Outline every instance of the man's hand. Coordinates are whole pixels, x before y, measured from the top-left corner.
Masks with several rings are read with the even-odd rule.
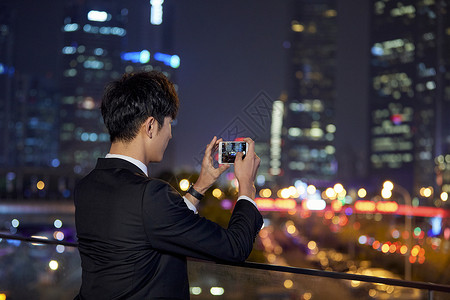
[[[260,158],[256,155],[254,141],[249,138],[244,138],[244,141],[248,143],[248,147],[247,152],[245,158],[243,158],[243,153],[241,152],[237,153],[234,165],[235,171],[235,175],[239,183],[239,197],[244,195],[254,199],[256,194],[256,189],[254,183],[256,176],[260,163]]]
[[[231,165],[220,165],[217,169],[213,165],[213,158],[212,156],[217,149],[219,144],[223,139],[218,139],[215,135],[211,142],[207,145],[202,163],[201,171],[199,177],[197,181],[194,185],[194,189],[200,193],[203,194],[210,188],[223,172],[225,172]]]

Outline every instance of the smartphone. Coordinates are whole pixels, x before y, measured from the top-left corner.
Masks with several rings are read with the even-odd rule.
[[[248,148],[248,144],[247,142],[235,141],[224,141],[219,143],[219,158],[218,160],[219,164],[234,164],[235,159],[236,155],[238,152],[242,152],[244,157],[245,157]]]

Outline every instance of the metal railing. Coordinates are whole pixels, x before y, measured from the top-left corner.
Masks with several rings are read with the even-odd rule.
[[[189,273],[198,272],[197,276],[192,276],[196,282],[196,278],[205,277],[205,270],[218,273],[241,274],[239,278],[233,280],[242,281],[242,278],[251,277],[266,276],[263,274],[277,274],[270,277],[270,281],[277,280],[281,280],[286,284],[290,277],[300,281],[306,282],[306,277],[299,278],[294,276],[302,275],[315,278],[317,287],[329,284],[324,281],[327,278],[337,281],[347,281],[351,283],[368,283],[378,285],[383,285],[393,287],[414,289],[422,291],[414,299],[428,299],[432,300],[437,299],[450,299],[450,285],[411,281],[355,274],[319,270],[257,263],[251,262],[237,263],[189,260],[190,269],[192,265],[194,270]],[[0,240],[11,241],[18,241],[33,244],[53,246],[62,245],[68,247],[77,247],[77,243],[31,237],[27,237],[7,234],[0,234]],[[196,297],[201,289],[199,287],[191,291],[192,297]],[[275,297],[269,298],[263,296],[255,297],[255,299],[284,299]],[[241,293],[237,296],[225,299],[239,299],[245,295]],[[249,286],[255,285],[248,278]],[[406,297],[394,297],[401,299],[413,299]],[[259,287],[262,279],[257,279],[261,281],[255,284]],[[312,299],[325,299],[324,296],[322,298],[318,297]],[[0,283],[0,294],[3,288]],[[354,299],[360,299],[356,294]],[[377,297],[368,297],[372,299]],[[303,285],[302,289],[306,289]],[[439,294],[438,298],[435,294]],[[195,286],[195,283],[190,284]],[[304,296],[305,299],[309,297]],[[225,266],[224,268],[219,266]]]

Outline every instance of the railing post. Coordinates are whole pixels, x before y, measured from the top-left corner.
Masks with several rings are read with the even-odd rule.
[[[434,295],[434,291],[432,290],[428,290],[428,300],[433,300],[434,296],[433,298]]]

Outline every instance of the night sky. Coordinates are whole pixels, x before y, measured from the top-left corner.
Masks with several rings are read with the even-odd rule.
[[[173,1],[175,8],[174,38],[173,42],[174,52],[180,56],[182,62],[177,74],[181,105],[177,124],[174,128],[170,147],[176,149],[175,161],[177,166],[194,166],[194,159],[215,134],[219,133],[259,92],[265,91],[274,101],[286,87],[286,69],[288,61],[283,43],[287,38],[290,26],[289,1],[237,1],[215,1]],[[368,70],[367,3],[361,1],[339,0],[338,13],[339,38],[336,119],[338,156],[340,149],[352,148],[363,152],[367,151],[367,74]],[[56,55],[60,50],[63,1],[42,0],[38,1],[25,0],[10,2],[19,7],[16,17],[18,26],[16,37],[16,68],[18,72],[31,72],[59,76]],[[135,0],[135,7],[141,5],[149,9],[148,1]],[[139,39],[142,37],[130,35],[130,39]]]

